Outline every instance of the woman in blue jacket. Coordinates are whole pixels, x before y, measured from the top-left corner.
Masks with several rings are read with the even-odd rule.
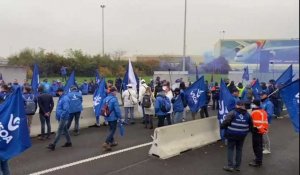
[[[175,95],[171,101],[173,104],[174,119],[173,120],[174,124],[182,122],[184,107],[183,101],[184,99],[184,94],[182,93],[181,92],[179,88],[176,88],[174,92]]]

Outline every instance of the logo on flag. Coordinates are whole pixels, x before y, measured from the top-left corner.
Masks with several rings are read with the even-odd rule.
[[[205,105],[206,99],[206,90],[204,81],[204,77],[202,76],[194,83],[190,86],[184,91],[187,102],[189,107],[192,112],[198,112],[201,107]]]

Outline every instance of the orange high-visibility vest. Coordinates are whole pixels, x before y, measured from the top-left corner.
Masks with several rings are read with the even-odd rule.
[[[251,116],[253,124],[253,126],[257,128],[259,133],[262,134],[266,134],[268,131],[268,126],[269,128],[268,122],[268,118],[267,113],[266,111],[262,109],[260,109],[252,111]]]

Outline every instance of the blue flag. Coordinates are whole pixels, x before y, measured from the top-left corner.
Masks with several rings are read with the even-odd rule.
[[[293,124],[296,131],[297,132],[299,133],[299,79],[298,79],[284,87],[280,90],[280,94],[287,108],[290,118],[291,119]]]
[[[220,124],[224,121],[228,113],[235,108],[236,102],[236,101],[230,92],[222,79],[221,80],[220,87],[219,104],[218,119]],[[222,139],[224,139],[225,130],[220,130],[220,134]]]
[[[139,86],[139,79],[136,74],[135,75],[130,59],[129,61],[126,72],[123,79],[122,88],[123,91],[127,90],[127,86],[128,84],[132,84],[134,86],[132,86],[134,90],[138,90]]]
[[[198,66],[196,66],[196,82],[199,78],[198,71]]]
[[[3,80],[2,73],[0,71],[0,80]]]
[[[249,70],[247,65],[244,69],[244,72],[242,78],[244,80],[249,81]]]
[[[1,131],[0,138],[0,160],[8,160],[13,157],[18,155],[30,147],[31,147],[31,143],[27,123],[27,118],[25,114],[24,103],[22,96],[21,89],[19,86],[0,106],[0,133]]]
[[[74,85],[76,85],[75,80],[75,73],[73,70],[65,86],[64,87],[64,92],[66,95],[69,91],[70,93],[70,88]]]
[[[38,94],[39,78],[39,72],[38,65],[36,64],[34,64],[34,68],[31,82],[31,86],[34,94],[36,97]]]
[[[201,107],[205,105],[206,101],[206,87],[204,82],[204,78],[203,76],[190,86],[184,91],[185,97],[187,101],[187,103],[192,113],[193,112],[198,112]]]
[[[255,100],[256,99],[260,99],[260,94],[262,91],[262,86],[261,88],[260,83],[258,79],[257,78],[252,86],[252,88]]]
[[[286,85],[292,82],[293,76],[293,68],[291,64],[281,75],[276,81],[276,84],[281,84]]]
[[[93,100],[94,104],[93,105],[96,118],[97,117],[101,116],[100,115],[101,109],[103,102],[104,99],[107,95],[105,87],[105,80],[104,78],[100,80],[99,86],[95,92],[94,91]]]

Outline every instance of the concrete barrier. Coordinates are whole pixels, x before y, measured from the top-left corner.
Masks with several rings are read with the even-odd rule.
[[[156,128],[154,132],[153,141],[152,147],[150,148],[149,155],[157,156],[162,159],[166,159],[180,154],[180,153],[206,145],[220,140],[219,125],[217,117],[208,117],[210,118],[201,119],[197,120],[164,127]]]

